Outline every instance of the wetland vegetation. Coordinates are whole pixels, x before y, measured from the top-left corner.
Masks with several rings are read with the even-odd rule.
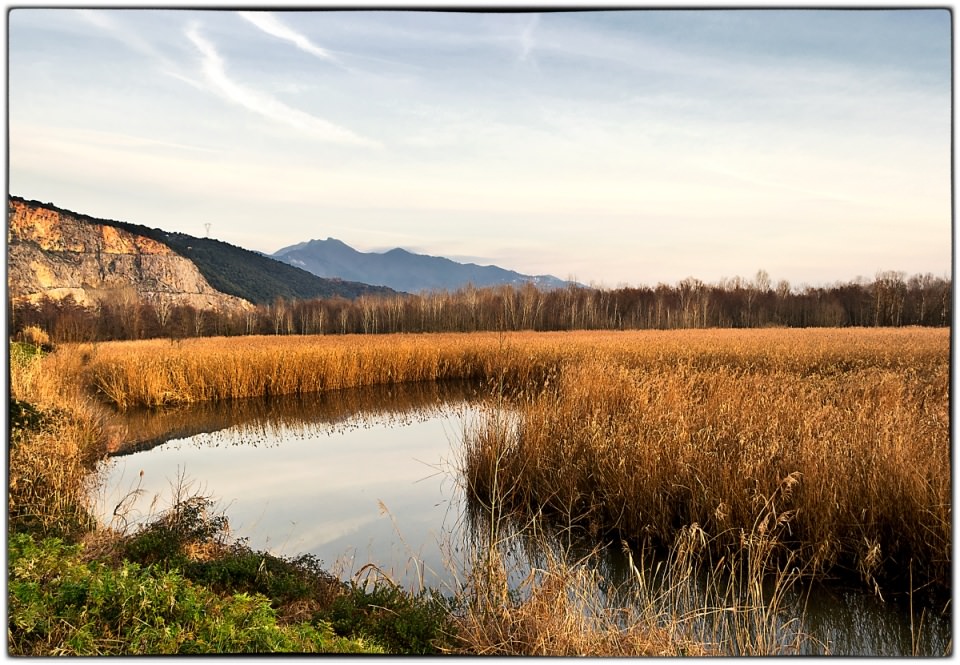
[[[11,350],[10,542],[10,653],[140,653],[278,651],[364,651],[398,653],[662,655],[732,655],[828,652],[780,620],[785,592],[813,580],[861,585],[880,597],[935,598],[926,605],[950,612],[951,522],[949,408],[949,329],[906,328],[623,331],[248,337],[61,344],[48,353],[18,342]],[[109,449],[136,442],[116,417],[118,412],[200,405],[226,409],[238,398],[326,393],[348,387],[469,380],[487,395],[483,416],[465,433],[460,466],[478,536],[467,553],[468,573],[456,593],[402,590],[384,577],[353,585],[333,578],[309,556],[281,558],[230,541],[225,524],[205,497],[182,496],[156,521],[125,532],[105,529],[90,514],[96,462]],[[655,586],[649,569],[637,560],[634,582],[678,601],[599,606],[592,572],[548,546],[531,575],[510,583],[509,556],[517,532],[543,540],[620,541],[638,556],[670,561]],[[176,425],[176,411],[167,411],[144,440]],[[713,587],[710,607],[699,603],[704,573]]]

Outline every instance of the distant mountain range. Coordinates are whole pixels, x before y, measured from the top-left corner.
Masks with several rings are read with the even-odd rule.
[[[455,290],[470,283],[477,287],[532,283],[543,289],[563,287],[568,283],[548,275],[531,276],[498,267],[458,263],[449,259],[416,254],[399,248],[381,254],[360,252],[335,239],[313,240],[279,250],[272,256],[209,238],[203,238],[122,221],[101,219],[12,195],[8,197],[8,296],[14,300],[62,299],[71,296],[77,303],[86,304],[124,297],[131,289],[140,299],[188,305],[201,309],[248,308],[252,304],[271,304],[277,297],[289,300],[337,297],[353,299],[363,295],[387,295],[400,291],[411,293],[433,290]]]
[[[361,252],[333,237],[325,240],[312,240],[280,249],[271,257],[325,278],[336,278],[387,287],[399,291],[414,293],[427,290],[455,290],[470,284],[476,287],[494,286],[503,284],[520,285],[530,282],[541,288],[547,289],[564,287],[569,283],[551,275],[527,275],[493,265],[483,266],[472,263],[459,263],[447,258],[418,254],[398,248],[381,253]]]

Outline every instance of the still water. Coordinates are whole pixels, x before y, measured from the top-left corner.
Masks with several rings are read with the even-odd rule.
[[[466,505],[459,477],[461,443],[465,432],[482,414],[477,388],[465,383],[429,384],[336,391],[321,395],[239,401],[164,412],[140,412],[127,418],[127,445],[104,466],[96,504],[103,522],[130,529],[169,508],[177,495],[201,494],[218,500],[217,508],[228,517],[231,537],[246,539],[251,548],[289,557],[310,552],[343,579],[355,578],[373,565],[392,580],[414,591],[426,585],[452,594],[464,576],[464,552],[471,540],[465,517]],[[804,611],[803,633],[812,635],[834,655],[945,655],[953,648],[950,618],[930,608],[914,608],[912,631],[909,610],[860,592],[814,588],[787,599]],[[611,587],[620,587],[634,573],[621,547],[601,548],[591,560]],[[520,579],[530,554],[520,546],[512,555]]]
[[[456,458],[465,427],[476,417],[474,389],[466,384],[452,383],[342,391],[310,396],[236,401],[217,407],[206,405],[164,413],[143,412],[129,416],[131,454],[117,454],[108,463],[97,506],[102,520],[128,529],[170,507],[177,492],[212,497],[228,518],[231,536],[246,539],[251,547],[285,557],[309,552],[345,580],[371,562],[391,579],[410,588],[420,584],[438,587],[450,576],[450,548],[462,511],[462,493],[456,485]],[[169,439],[162,432],[175,432]]]

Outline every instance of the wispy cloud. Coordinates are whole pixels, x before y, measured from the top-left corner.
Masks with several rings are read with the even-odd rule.
[[[539,23],[540,14],[533,14],[529,22],[525,25],[520,37],[520,42],[521,50],[519,58],[521,62],[527,61],[535,46],[534,33]]]
[[[292,127],[322,141],[371,147],[382,147],[379,143],[370,139],[360,136],[345,128],[285,104],[265,94],[235,82],[227,74],[224,62],[213,45],[200,34],[199,26],[194,23],[187,27],[186,35],[203,56],[202,71],[205,80],[213,91],[228,101],[276,122]]]
[[[168,58],[149,41],[141,35],[118,22],[113,16],[103,11],[87,9],[79,9],[78,12],[83,19],[106,32],[133,50],[153,60],[163,74],[170,76],[196,88],[202,87],[200,83],[179,71],[175,63]]]
[[[336,62],[337,58],[328,51],[316,45],[307,37],[290,28],[277,19],[272,13],[264,12],[238,11],[239,16],[252,24],[267,34],[292,43],[302,50],[320,58]]]
[[[89,9],[79,9],[78,12],[81,17],[90,23],[108,32],[114,37],[136,51],[161,61],[166,61],[163,55],[149,42],[134,32],[125,28],[111,16],[101,11]]]

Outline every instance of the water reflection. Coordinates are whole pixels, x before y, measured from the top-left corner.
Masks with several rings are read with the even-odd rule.
[[[622,542],[599,542],[580,528],[560,527],[539,522],[533,530],[530,522],[519,524],[505,517],[492,527],[487,510],[470,503],[466,510],[468,548],[483,552],[492,538],[497,544],[511,588],[524,590],[531,570],[546,569],[557,560],[570,567],[584,566],[593,571],[594,606],[589,609],[623,616],[626,621],[641,619],[671,630],[682,622],[684,636],[695,636],[702,644],[724,644],[731,655],[750,655],[750,647],[761,642],[754,636],[761,635],[772,653],[801,655],[866,656],[946,656],[952,653],[952,611],[948,601],[915,596],[912,606],[907,598],[883,600],[858,588],[839,588],[798,578],[788,585],[777,586],[772,580],[765,580],[757,596],[770,611],[762,613],[745,611],[754,592],[747,589],[748,578],[740,572],[731,579],[728,567],[712,562],[670,559],[632,549]]]
[[[173,439],[187,439],[200,434],[243,428],[246,444],[274,445],[280,441],[275,434],[282,428],[287,434],[317,426],[327,427],[339,424],[351,427],[370,425],[373,418],[385,419],[395,418],[399,421],[410,418],[427,417],[456,402],[475,402],[478,398],[478,386],[472,381],[445,381],[373,386],[308,394],[207,402],[170,409],[144,409],[128,411],[118,417],[121,444],[112,454],[118,456],[146,450]]]
[[[466,383],[384,387],[269,400],[243,400],[215,406],[204,405],[177,412],[135,414],[126,427],[139,435],[105,466],[97,510],[103,521],[129,530],[169,507],[178,493],[197,493],[219,499],[234,537],[246,538],[251,547],[281,555],[312,553],[345,579],[372,560],[392,579],[409,586],[424,584],[439,586],[448,576],[445,551],[461,512],[453,467],[463,432],[475,416],[476,388]],[[173,435],[161,436],[165,427],[173,430]]]
[[[98,505],[102,521],[130,528],[169,507],[181,482],[189,485],[186,491],[219,498],[235,537],[246,538],[251,547],[281,555],[314,554],[334,573],[349,579],[371,561],[393,580],[415,591],[423,585],[452,591],[465,581],[472,556],[482,551],[493,532],[503,552],[511,588],[520,589],[532,570],[545,568],[550,557],[591,568],[601,606],[668,609],[667,615],[646,611],[645,616],[654,618],[702,611],[708,581],[701,574],[696,585],[670,590],[673,571],[654,558],[624,549],[620,542],[600,543],[582,531],[538,525],[537,537],[504,521],[492,532],[484,510],[465,501],[457,472],[463,432],[481,417],[480,391],[470,383],[430,383],[339,391],[315,395],[206,404],[174,411],[134,413],[126,420],[126,444],[107,464]],[[912,618],[905,607],[863,594],[800,586],[782,599],[781,612],[757,629],[771,630],[771,640],[799,645],[799,653],[846,655],[945,655],[952,649],[950,617],[917,607]],[[698,627],[705,642],[717,637],[717,624],[704,613]],[[795,640],[798,630],[812,638]]]

